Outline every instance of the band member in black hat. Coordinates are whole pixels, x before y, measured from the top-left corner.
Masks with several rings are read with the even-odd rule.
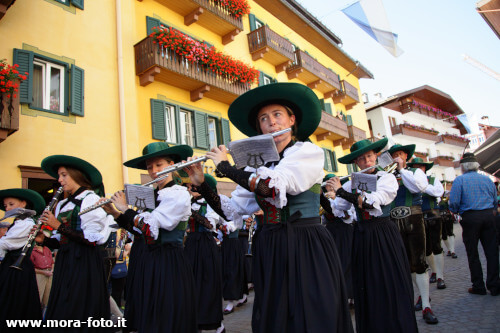
[[[367,173],[376,176],[376,191],[369,191],[352,188],[352,181],[348,181],[342,186],[338,177],[329,178],[326,183],[327,196],[335,200],[330,199],[331,207],[334,214],[339,217],[345,215],[344,211],[354,206],[358,218],[354,230],[352,257],[352,270],[357,332],[418,332],[413,305],[413,292],[411,276],[403,242],[396,226],[389,218],[390,206],[396,196],[398,185],[395,177],[377,166],[377,154],[387,145],[387,138],[372,143],[368,140],[362,140],[355,143],[350,149],[351,153],[340,158],[338,162],[346,164],[356,163],[361,170],[371,168]]]
[[[54,214],[48,211],[44,211],[42,218],[45,224],[58,231],[61,236],[60,245],[54,267],[53,282],[45,315],[45,320],[62,319],[67,319],[87,321],[88,317],[110,319],[109,299],[102,257],[99,246],[106,242],[111,231],[109,227],[112,218],[107,216],[103,209],[97,209],[87,214],[81,216],[77,215],[81,210],[93,205],[98,201],[103,190],[103,186],[101,173],[93,165],[82,159],[66,155],[52,155],[44,159],[41,164],[42,169],[47,173],[58,180],[68,197],[57,204]]]
[[[392,204],[391,217],[393,222],[397,224],[404,242],[413,278],[420,294],[416,307],[416,311],[423,309],[423,317],[427,324],[437,324],[438,320],[431,309],[429,294],[429,277],[427,272],[428,266],[425,259],[425,229],[422,211],[422,194],[428,186],[428,181],[426,175],[422,170],[408,167],[406,163],[411,159],[415,150],[415,144],[405,145],[395,144],[389,150],[393,158],[398,164],[398,173],[397,178],[399,187],[396,198]]]
[[[422,197],[423,201],[422,205],[422,209],[424,217],[426,241],[426,253],[427,261],[431,268],[432,272],[429,283],[437,283],[437,289],[445,289],[446,285],[444,281],[444,264],[443,249],[441,245],[442,231],[442,219],[439,210],[439,205],[438,200],[444,193],[444,189],[440,181],[431,176],[427,176],[429,184],[425,190]],[[419,168],[425,173],[433,167],[434,162],[424,162],[422,158],[416,156],[411,162],[406,164],[410,167]]]
[[[5,235],[0,239],[0,328],[6,328],[6,320],[17,319],[42,319],[42,313],[35,272],[33,264],[28,258],[22,261],[21,270],[11,268],[10,266],[15,263],[21,253],[22,248],[26,245],[31,230],[35,222],[33,217],[16,217]],[[22,208],[35,210],[37,214],[41,214],[45,206],[45,202],[42,196],[33,190],[16,188],[15,189],[0,190],[0,209],[8,212],[16,208]],[[31,252],[25,255],[30,257]]]
[[[128,329],[144,332],[198,332],[195,289],[192,268],[183,251],[183,241],[191,211],[190,195],[177,173],[168,173],[165,178],[158,181],[155,192],[156,208],[140,213],[128,207],[124,193],[121,191],[114,194],[111,199],[116,209],[110,204],[105,205],[105,210],[112,215],[121,227],[136,234],[130,256],[126,288],[127,296],[125,311]],[[149,176],[154,179],[158,179],[158,172],[192,155],[192,148],[186,145],[171,146],[163,142],[154,142],[145,146],[141,156],[125,162],[125,166],[148,171]]]
[[[194,184],[200,185],[200,192],[211,206],[226,220],[235,221],[260,209],[264,212],[263,224],[259,226],[260,231],[254,242],[253,252],[254,284],[255,297],[252,319],[253,332],[352,332],[352,324],[348,308],[343,273],[333,239],[327,230],[320,224],[319,211],[319,200],[321,183],[324,175],[324,152],[306,139],[317,129],[321,116],[321,106],[315,93],[306,86],[295,83],[275,83],[253,89],[238,97],[230,106],[228,116],[233,125],[248,136],[271,133],[293,127],[293,133],[288,132],[273,138],[281,160],[255,169],[251,167],[239,170],[229,164],[225,147],[214,148],[206,155],[213,160],[219,174],[229,178],[239,185],[229,198],[216,195],[204,181],[201,165],[195,164],[185,168]]]

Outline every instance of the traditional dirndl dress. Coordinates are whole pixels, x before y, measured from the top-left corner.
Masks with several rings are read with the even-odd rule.
[[[28,239],[30,231],[34,224],[34,222],[30,217],[23,220],[15,220],[4,237],[0,238],[0,252],[7,251],[0,265],[0,331],[7,331],[6,320],[17,319],[33,319],[42,320],[42,312],[34,268],[30,258],[31,251],[28,252],[22,262],[20,270],[10,267],[18,260],[22,248],[26,243]],[[11,249],[14,245],[17,249]]]
[[[198,328],[201,330],[214,330],[220,327],[223,318],[222,307],[222,284],[221,261],[220,251],[210,230],[199,224],[192,216],[188,222],[189,231],[185,243],[184,252],[193,269],[194,283],[197,300]],[[198,212],[201,216],[205,217],[214,214],[205,202],[192,205],[193,209]]]
[[[109,321],[110,317],[109,297],[104,270],[103,259],[99,246],[85,243],[68,237],[61,233],[60,247],[55,261],[52,286],[44,320],[79,320],[85,324],[80,328],[65,328],[64,331],[87,332],[103,332],[110,329],[102,327],[88,327],[86,323],[89,318],[96,320],[104,319]],[[92,202],[86,201],[85,205],[79,201],[82,206],[67,202],[68,198],[58,203],[56,210],[57,219],[67,227],[77,233],[84,233],[81,237],[86,239],[85,231],[88,226],[84,226],[85,222],[90,224],[99,221],[82,220],[83,218],[90,219],[99,217],[99,212],[94,212],[79,216],[80,208],[84,209],[97,201],[98,196],[89,191],[83,191],[76,199],[84,200],[89,194],[97,198],[89,197]],[[98,233],[88,236],[96,242],[99,238]],[[67,208],[74,208],[67,210],[63,208],[67,203]],[[47,332],[55,330],[47,328]]]
[[[248,294],[248,288],[245,276],[245,258],[243,254],[242,246],[238,238],[238,230],[236,230],[224,235],[221,247],[222,261],[222,271],[223,291],[222,293],[224,300],[238,300],[242,298],[244,294]]]

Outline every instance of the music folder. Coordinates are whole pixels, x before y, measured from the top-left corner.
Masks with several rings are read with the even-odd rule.
[[[136,185],[130,184],[125,184],[125,190],[124,190],[127,200],[127,204],[138,208],[143,210],[146,209],[155,209],[155,204],[154,189],[149,186]]]

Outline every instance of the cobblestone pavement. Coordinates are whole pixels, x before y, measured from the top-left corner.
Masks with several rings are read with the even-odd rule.
[[[438,290],[435,283],[430,285],[431,306],[439,321],[438,325],[427,325],[423,319],[421,312],[416,312],[417,323],[420,332],[450,332],[455,333],[462,332],[473,333],[500,332],[500,296],[494,297],[490,295],[471,295],[466,290],[471,286],[468,265],[465,248],[462,241],[462,230],[459,224],[454,224],[454,232],[456,237],[455,248],[458,259],[445,256],[445,270],[444,277],[447,287],[443,290]],[[253,300],[253,292],[250,292],[249,300],[244,306],[235,308],[233,313],[225,316],[224,323],[227,333],[246,333],[251,332],[251,320]],[[484,274],[486,278],[486,263],[482,247],[478,246]]]

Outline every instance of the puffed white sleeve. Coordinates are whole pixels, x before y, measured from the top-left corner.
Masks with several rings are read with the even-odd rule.
[[[30,232],[35,223],[32,218],[28,218],[21,220],[17,220],[14,225],[7,232],[4,236],[0,238],[0,258],[4,258],[7,251],[16,250],[22,248],[26,244],[29,237]]]
[[[439,198],[444,194],[444,189],[440,181],[436,179],[433,185],[429,184],[425,190],[425,193],[429,195],[434,197]]]
[[[278,208],[283,208],[287,203],[287,194],[297,195],[308,190],[315,184],[321,184],[324,174],[323,168],[324,166],[324,154],[323,150],[314,144],[307,142],[296,142],[293,146],[286,149],[282,158],[277,165],[273,168],[262,167],[258,168],[257,173],[262,179],[269,179],[268,187],[274,188],[276,195],[274,198],[266,198],[264,199]]]
[[[158,192],[158,199],[161,203],[151,212],[144,212],[139,214],[149,226],[152,235],[156,240],[158,237],[160,228],[170,231],[174,229],[182,221],[187,221],[191,215],[191,206],[190,195],[185,187],[179,185],[175,185],[163,189]]]
[[[421,169],[416,169],[414,173],[410,170],[402,169],[401,168],[400,173],[404,186],[412,193],[417,193],[424,192],[428,184],[427,176],[425,174]]]
[[[91,242],[96,242],[99,244],[101,244],[107,240],[107,236],[105,239],[105,230],[109,221],[107,213],[101,208],[96,209],[91,211],[80,216],[81,222],[81,228],[84,234],[84,238]],[[100,198],[97,194],[93,193],[89,193],[83,198],[81,206],[81,211],[97,203]]]
[[[379,177],[377,181],[377,188],[376,192],[369,193],[365,193],[366,202],[374,207],[374,209],[368,209],[369,214],[375,217],[381,216],[383,214],[382,210],[382,206],[389,205],[396,198],[397,192],[399,187],[395,176],[392,174],[383,171],[379,171],[377,174]]]
[[[345,212],[350,210],[353,206],[354,205],[350,202],[340,197],[335,197],[335,199],[329,199],[333,213],[336,217],[344,218],[348,218],[345,214]],[[350,193],[351,191],[351,182],[350,180],[348,181],[342,185],[342,188],[346,191]]]
[[[225,216],[229,221],[233,221],[241,225],[243,224],[243,216],[250,215],[256,211],[260,209],[260,208],[255,198],[255,194],[238,185],[235,190],[231,194],[231,198],[221,194],[219,195],[221,202],[221,208]]]
[[[205,216],[212,226],[212,230],[215,230],[217,223],[218,222],[220,217],[210,206],[211,205],[207,205],[207,211],[205,215]]]

